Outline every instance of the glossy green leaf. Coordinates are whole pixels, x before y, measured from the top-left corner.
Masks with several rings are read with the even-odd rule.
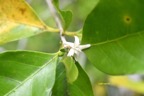
[[[143,20],[144,14],[144,5],[143,7],[144,1],[142,0],[112,0],[114,1],[108,0],[100,0],[98,4],[95,8],[89,15],[86,20],[85,23],[83,30],[83,34],[82,43],[84,44],[88,43],[92,44],[91,48],[85,51],[90,61],[100,70],[106,73],[111,74],[129,74],[140,73],[144,73],[144,43],[143,45],[144,39],[144,18]]]
[[[79,71],[78,77],[76,81],[75,81],[71,84],[70,85],[67,81],[66,74],[66,72],[64,64],[60,63],[59,63],[57,67],[56,76],[56,81],[53,89],[52,96],[94,96],[93,93],[91,84],[89,79],[86,73],[85,72],[77,62],[76,65]]]
[[[1,44],[12,41],[20,39],[26,37],[38,34],[39,33],[46,31],[53,31],[53,29],[45,25],[39,18],[25,0],[0,0],[0,44]]]
[[[54,84],[55,78],[55,73],[57,58],[57,56],[53,54],[54,55],[50,54],[36,52],[22,51],[9,51],[0,54],[0,96],[49,96],[50,93],[51,95],[51,90]]]
[[[75,62],[72,57],[65,57],[62,61],[65,66],[67,79],[68,83],[72,83],[77,79],[78,75],[78,70],[76,64],[75,66]]]

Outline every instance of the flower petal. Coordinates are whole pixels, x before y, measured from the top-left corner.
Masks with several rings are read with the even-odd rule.
[[[75,49],[74,51],[74,49],[70,49],[67,55],[68,56],[74,56]]]
[[[75,46],[79,46],[80,44],[79,38],[77,36],[73,36],[75,37],[75,43],[74,41]]]
[[[90,47],[92,45],[89,44],[85,44],[87,45],[81,45],[78,47],[82,50]]]
[[[73,52],[77,55],[80,55],[78,54],[82,51],[80,50],[76,50]]]
[[[64,48],[66,46],[68,46],[72,48],[74,45],[74,43],[70,42],[65,42],[64,44]]]

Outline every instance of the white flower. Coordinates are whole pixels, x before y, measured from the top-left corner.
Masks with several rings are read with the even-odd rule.
[[[64,48],[68,48],[69,50],[68,54],[66,55],[70,57],[73,56],[77,62],[78,60],[78,56],[79,58],[81,51],[82,53],[82,50],[90,47],[92,45],[88,44],[84,45],[80,45],[80,42],[78,37],[77,36],[73,36],[75,37],[75,39],[74,43],[70,42],[67,42],[64,37],[63,40],[62,39],[64,46]]]

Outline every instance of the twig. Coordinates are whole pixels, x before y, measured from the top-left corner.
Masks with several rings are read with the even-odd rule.
[[[29,39],[25,38],[23,39],[22,39],[18,41],[17,50],[24,50],[25,49],[28,42],[28,40]]]
[[[80,45],[80,42],[78,37],[77,36],[73,36],[75,37],[75,41],[73,42],[67,42],[64,36],[63,37],[64,30],[62,26],[62,23],[55,8],[52,3],[52,0],[46,0],[52,14],[55,20],[60,32],[60,36],[64,47],[65,49],[69,49],[69,51],[67,55],[67,56],[72,57],[73,56],[77,62],[78,61],[80,60],[79,57],[80,59],[80,55],[83,49],[89,48],[91,45],[89,44],[84,45]]]
[[[67,41],[66,40],[64,36],[63,35],[64,31],[61,20],[60,19],[56,10],[53,4],[52,5],[52,0],[46,0],[47,3],[52,14],[56,22],[58,28],[60,32],[60,36],[63,44]]]

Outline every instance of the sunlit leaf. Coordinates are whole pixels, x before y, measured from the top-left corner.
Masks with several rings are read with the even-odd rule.
[[[143,20],[144,14],[144,5],[143,7],[144,1],[142,0],[112,0],[114,1],[108,0],[100,0],[98,5],[95,8],[89,15],[86,20],[85,23],[83,30],[83,34],[82,43],[84,44],[89,43],[92,45],[91,48],[85,51],[90,61],[100,70],[106,73],[111,74],[129,74],[140,73],[144,73],[144,43],[143,45],[144,39],[144,18]]]
[[[110,84],[114,86],[126,88],[134,91],[139,93],[143,93],[144,95],[144,89],[143,85],[144,87],[144,82],[142,81],[135,81],[129,78],[127,77],[129,76],[113,76],[109,78],[110,82]]]
[[[35,13],[32,9],[26,2],[25,0],[0,0],[0,44],[15,40],[26,37],[34,35],[47,30],[48,31],[52,30],[42,22]]]
[[[51,95],[51,90],[54,84],[55,78],[55,71],[57,59],[57,56],[50,54],[34,52],[24,51],[8,51],[10,52],[5,52],[0,54],[0,96],[49,96],[50,93]]]

